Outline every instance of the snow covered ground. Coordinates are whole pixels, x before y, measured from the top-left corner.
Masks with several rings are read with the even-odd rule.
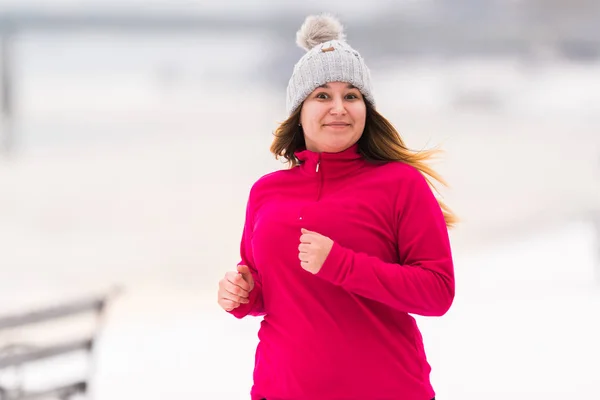
[[[514,242],[468,256],[457,257],[457,296],[452,309],[444,318],[418,318],[433,369],[432,380],[440,398],[449,399],[543,399],[587,398],[593,395],[597,386],[600,357],[600,288],[595,231],[589,224],[572,223],[555,230],[542,232]],[[131,285],[111,306],[97,351],[96,368],[93,390],[95,400],[162,399],[166,398],[235,400],[246,398],[250,385],[259,318],[236,319],[220,310],[216,304],[214,290],[202,290],[155,281]],[[59,367],[66,371],[80,360],[71,360]],[[41,298],[40,293],[30,293],[34,297]]]

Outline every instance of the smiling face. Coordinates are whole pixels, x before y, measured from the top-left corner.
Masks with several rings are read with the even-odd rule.
[[[366,107],[363,96],[358,89],[348,83],[338,82],[331,82],[317,88],[307,97],[302,106],[300,118],[307,150],[334,153],[343,151],[356,143],[360,138],[364,130],[366,118]]]

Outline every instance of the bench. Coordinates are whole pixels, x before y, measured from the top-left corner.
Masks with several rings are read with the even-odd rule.
[[[14,377],[9,384],[0,379],[0,400],[31,400],[54,399],[67,400],[76,396],[88,394],[89,385],[93,374],[94,348],[99,335],[108,302],[119,290],[117,289],[103,295],[81,299],[34,310],[24,313],[0,316],[0,334],[38,327],[48,324],[57,324],[64,325],[67,320],[73,320],[82,316],[92,319],[92,325],[91,333],[81,334],[74,338],[62,338],[50,342],[28,339],[19,331],[13,338],[7,341],[0,342],[0,372],[13,371]],[[31,368],[35,364],[44,364],[55,371],[60,362],[59,358],[73,354],[78,353],[83,356],[87,365],[81,377],[65,382],[44,385],[44,387],[32,389],[26,386],[24,371]],[[45,327],[42,336],[47,338],[49,330]],[[49,372],[41,375],[38,370],[38,375],[50,376]]]

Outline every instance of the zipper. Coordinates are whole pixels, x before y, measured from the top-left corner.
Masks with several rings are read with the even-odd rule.
[[[323,183],[323,174],[322,170],[319,174],[320,165],[321,161],[321,155],[319,152],[319,159],[318,159],[315,172],[317,173],[319,180],[318,190],[317,193],[317,197],[316,201],[318,201],[320,200]]]

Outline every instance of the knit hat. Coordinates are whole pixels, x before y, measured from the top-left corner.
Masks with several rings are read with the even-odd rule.
[[[374,106],[375,102],[373,97],[370,73],[363,59],[358,52],[346,43],[342,24],[334,17],[327,14],[308,16],[296,36],[296,43],[308,52],[296,63],[287,87],[287,95],[286,108],[289,116],[294,112],[312,91],[324,84],[337,81],[350,83],[358,88],[367,101]]]

